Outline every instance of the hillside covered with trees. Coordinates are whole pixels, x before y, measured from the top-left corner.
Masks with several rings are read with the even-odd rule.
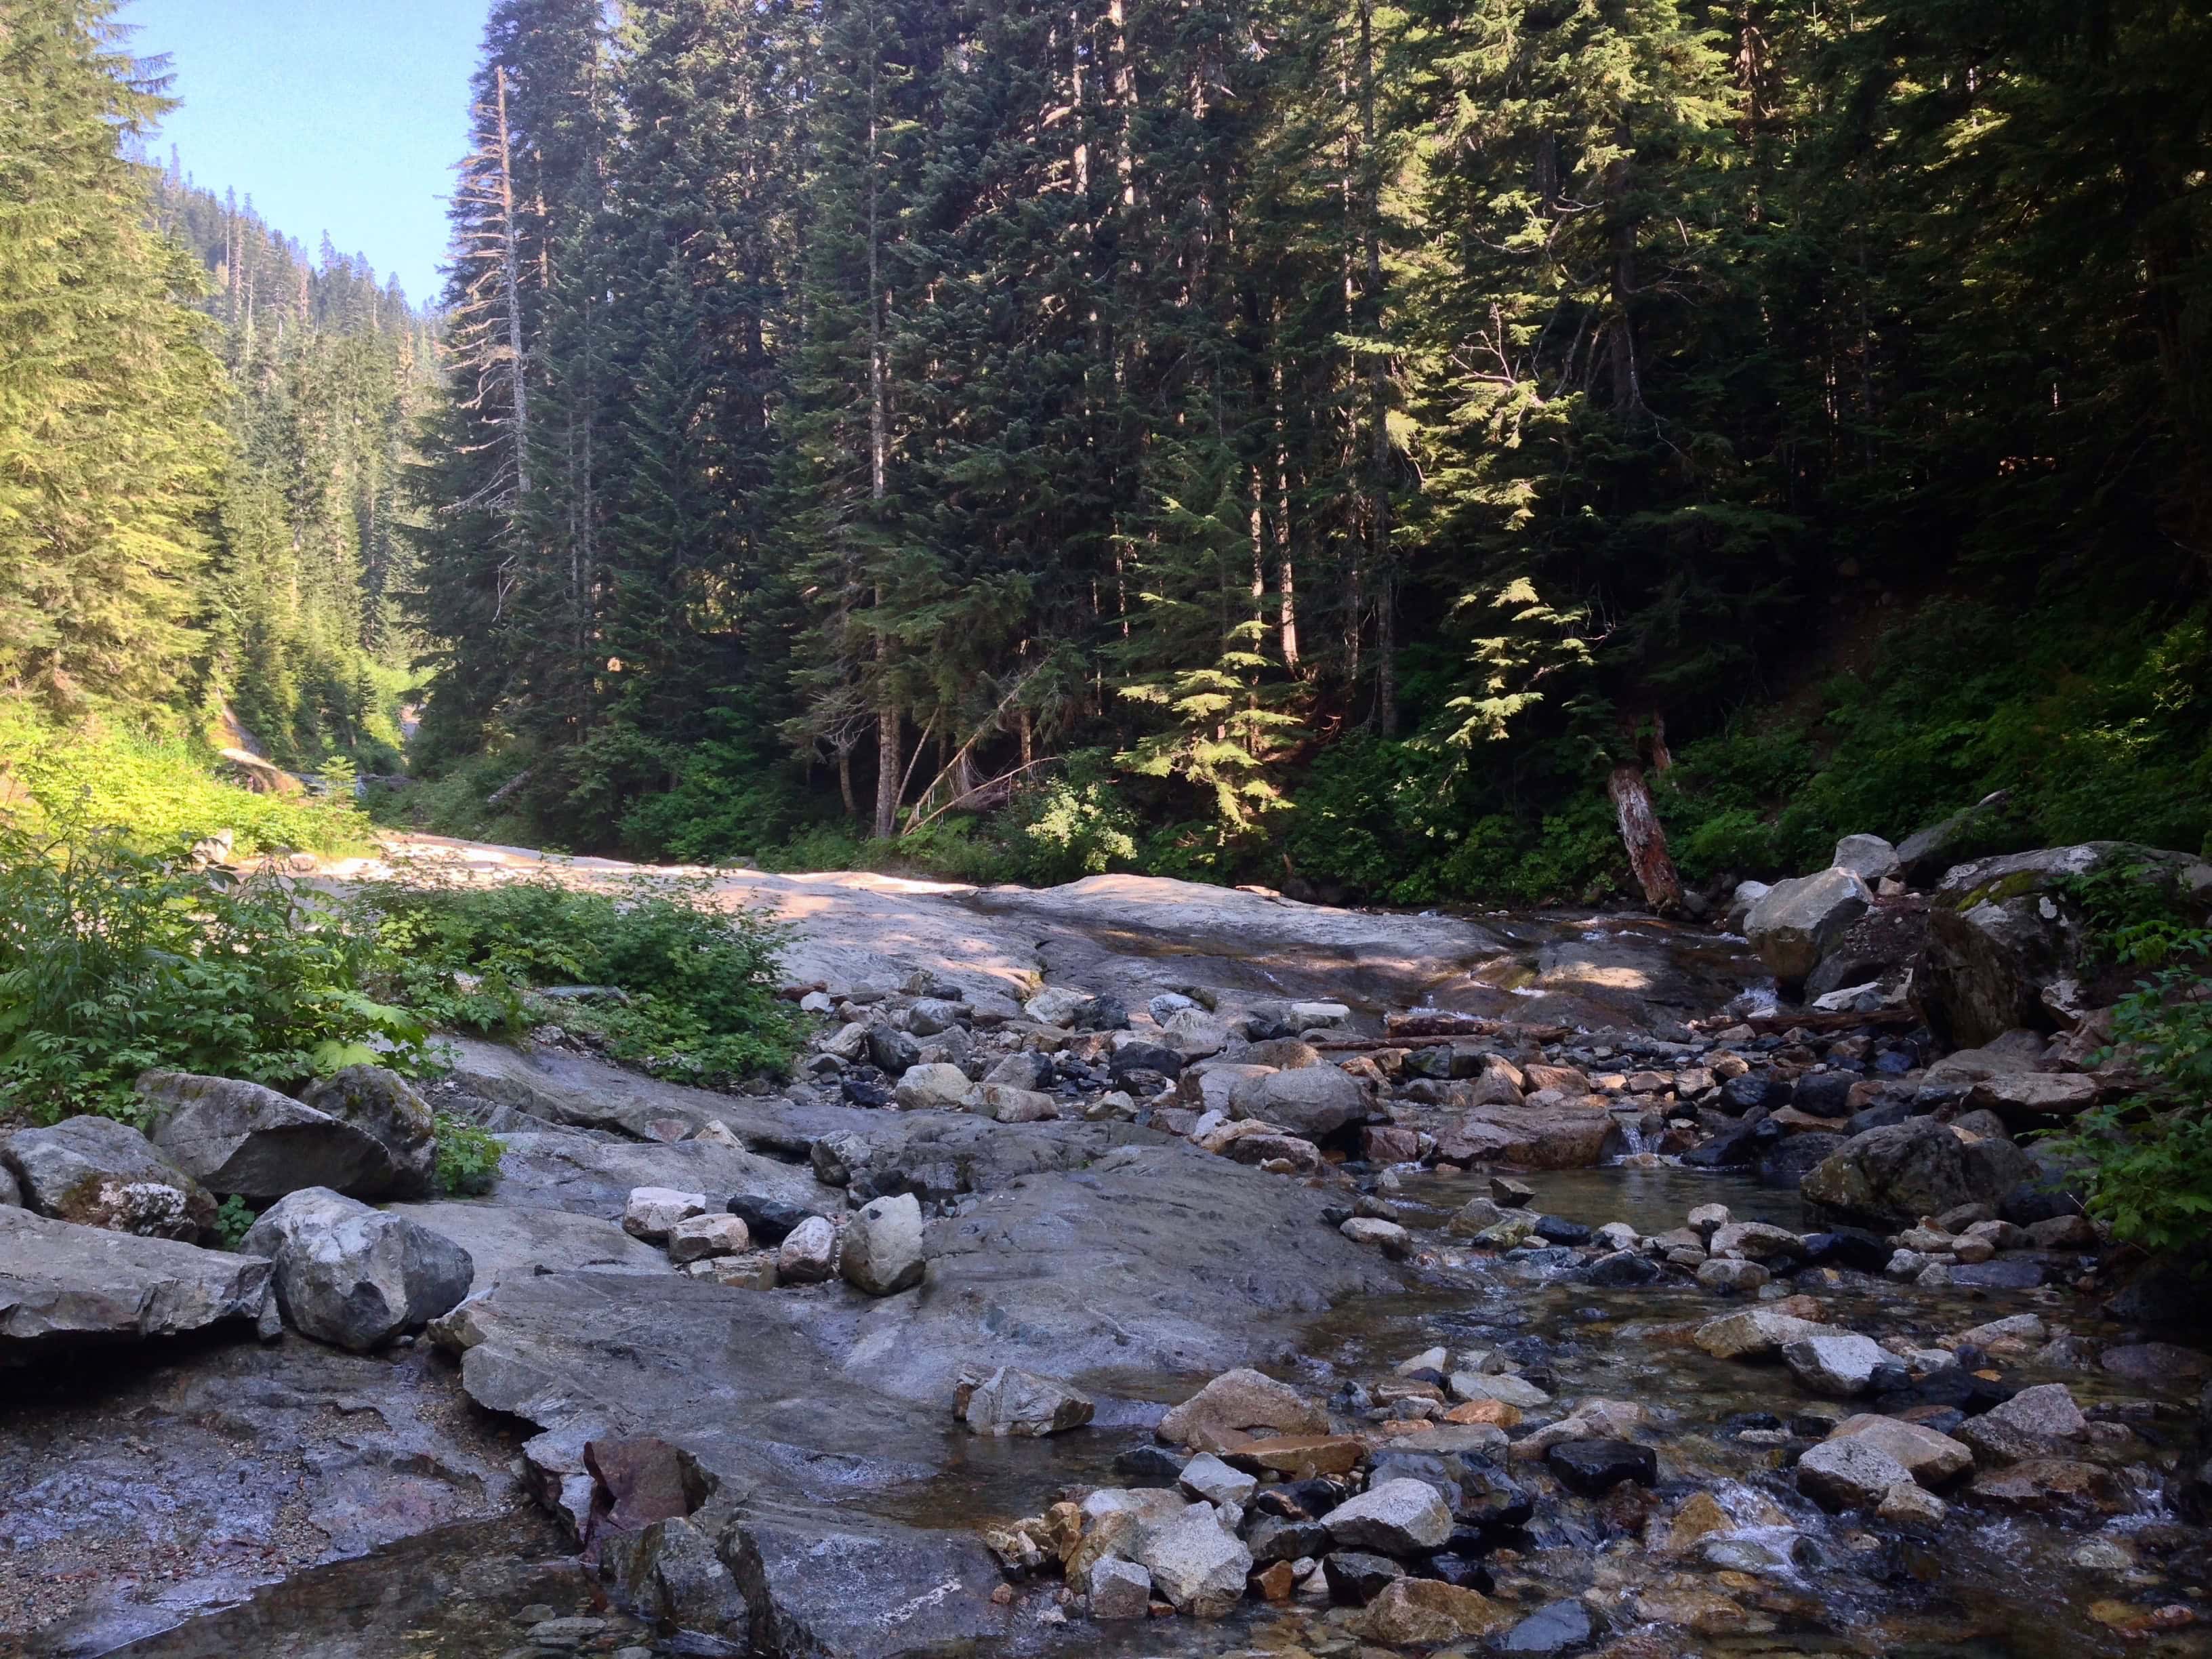
[[[434,319],[376,278],[366,258],[307,251],[237,201],[194,186],[173,157],[166,170],[138,159],[168,99],[162,66],[134,62],[105,4],[23,0],[0,9],[0,678],[15,694],[0,711],[6,785],[58,798],[82,787],[147,828],[155,793],[202,799],[187,775],[205,756],[205,738],[243,726],[282,765],[313,771],[334,756],[387,769],[398,764],[397,715],[415,649],[398,600],[412,565],[400,465],[436,385]],[[276,814],[282,840],[313,840],[313,824]]]
[[[423,759],[469,775],[555,840],[705,859],[763,855],[811,825],[817,858],[905,832],[922,857],[1060,874],[1110,860],[1419,900],[1579,892],[1623,875],[1612,800],[1650,777],[1693,876],[1784,865],[1842,828],[1898,833],[1994,787],[2013,786],[2031,839],[2115,826],[2194,849],[2212,827],[2203,586],[2210,563],[2212,21],[2174,3],[1701,4],[1701,0],[830,0],[499,1],[477,84],[477,143],[455,210],[448,396],[427,465],[423,629],[437,640]]]
[[[132,160],[162,99],[95,0],[15,0],[0,14],[0,672],[45,719],[100,710],[194,727],[226,702],[286,765],[396,770],[401,703],[422,702],[410,787],[379,809],[423,826],[681,860],[893,861],[1040,881],[1120,866],[1414,904],[1668,893],[1632,872],[1619,825],[1650,801],[1692,884],[1803,866],[1846,830],[1898,835],[2001,787],[2022,845],[2118,833],[2193,851],[2212,833],[2212,20],[2171,0],[1711,4],[1682,0],[495,0],[476,81],[445,295],[427,313],[328,246],[312,258],[244,208]]]

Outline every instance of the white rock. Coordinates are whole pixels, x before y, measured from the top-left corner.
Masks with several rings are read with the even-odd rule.
[[[777,1251],[778,1279],[786,1284],[815,1284],[825,1282],[834,1276],[834,1263],[837,1238],[834,1224],[825,1218],[816,1216],[806,1218],[787,1237]]]
[[[1202,1454],[1186,1465],[1180,1477],[1180,1485],[1194,1498],[1217,1505],[1229,1504],[1241,1506],[1249,1502],[1259,1486],[1256,1479],[1235,1469],[1212,1454]]]
[[[1073,1021],[1078,1010],[1092,1000],[1092,993],[1067,988],[1047,988],[1024,1005],[1024,1012],[1029,1019],[1046,1026],[1066,1027]]]
[[[1210,1504],[1192,1504],[1178,1518],[1146,1532],[1137,1550],[1138,1563],[1149,1571],[1154,1589],[1180,1613],[1202,1619],[1221,1618],[1234,1610],[1243,1600],[1253,1560],[1248,1547],[1223,1531]]]
[[[1885,1492],[1876,1510],[1877,1517],[1885,1523],[1903,1528],[1925,1528],[1941,1526],[1948,1516],[1948,1508],[1943,1501],[1913,1481],[1895,1483]]]
[[[1753,1309],[1717,1318],[1698,1328],[1692,1336],[1696,1346],[1712,1358],[1757,1359],[1773,1357],[1784,1344],[1808,1336],[1829,1334],[1831,1328],[1765,1309]]]
[[[1804,1336],[1784,1343],[1780,1354],[1801,1385],[1814,1393],[1835,1398],[1850,1398],[1869,1391],[1878,1371],[1896,1363],[1894,1358],[1871,1339],[1855,1333],[1838,1332]]]
[[[965,1073],[957,1066],[939,1063],[911,1066],[902,1076],[894,1092],[896,1103],[901,1110],[961,1110],[972,1086]]]
[[[741,1218],[728,1214],[696,1216],[679,1222],[669,1231],[669,1250],[671,1260],[679,1264],[740,1254],[750,1249],[750,1230]]]
[[[1913,1483],[1914,1476],[1900,1462],[1868,1438],[1850,1437],[1826,1441],[1805,1452],[1798,1465],[1798,1485],[1803,1493],[1831,1508],[1863,1508],[1877,1506],[1896,1485]]]
[[[1416,1555],[1440,1548],[1449,1538],[1453,1529],[1452,1513],[1435,1488],[1420,1480],[1402,1478],[1387,1480],[1329,1511],[1322,1519],[1333,1540],[1340,1547],[1401,1556]]]
[[[840,1256],[840,1271],[846,1281],[870,1295],[884,1297],[920,1285],[926,1272],[922,1219],[919,1202],[912,1194],[876,1199],[855,1213],[847,1228]]]
[[[1411,1234],[1402,1225],[1378,1218],[1356,1217],[1344,1222],[1340,1230],[1343,1236],[1355,1243],[1376,1246],[1388,1255],[1401,1255],[1411,1251]]]
[[[709,1207],[705,1194],[659,1188],[647,1187],[632,1189],[626,1204],[623,1226],[630,1235],[649,1243],[665,1244],[678,1224],[706,1214]]]

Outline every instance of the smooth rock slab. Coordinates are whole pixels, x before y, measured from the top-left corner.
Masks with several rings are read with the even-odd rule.
[[[586,1270],[665,1274],[672,1271],[668,1258],[659,1250],[633,1237],[611,1221],[557,1210],[510,1206],[493,1202],[446,1200],[433,1203],[386,1205],[384,1212],[414,1223],[451,1240],[469,1254],[473,1269],[471,1294],[507,1279],[546,1273]]]
[[[180,1335],[228,1320],[255,1320],[266,1299],[273,1267],[266,1259],[207,1250],[179,1242],[140,1237],[45,1218],[20,1208],[0,1207],[0,1364],[75,1345]]]
[[[0,1158],[16,1179],[26,1206],[56,1219],[126,1233],[190,1242],[213,1229],[216,1203],[208,1191],[137,1131],[111,1119],[82,1115],[51,1127],[19,1131],[0,1146]]]
[[[307,1336],[356,1352],[368,1352],[401,1333],[448,1313],[468,1295],[475,1272],[470,1254],[452,1240],[405,1218],[381,1212],[325,1188],[293,1194],[264,1214],[246,1235],[241,1249],[274,1261],[276,1293],[286,1322]]]

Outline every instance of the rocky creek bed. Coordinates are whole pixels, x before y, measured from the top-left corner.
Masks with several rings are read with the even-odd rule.
[[[11,1138],[6,1160],[27,1209],[0,1209],[0,1653],[410,1655],[1307,1652],[1914,1655],[1958,1659],[2205,1653],[2207,1362],[2119,1290],[2118,1261],[2018,1134],[2105,1084],[2049,1031],[1935,1033],[1892,964],[1863,956],[1838,1006],[1807,1012],[1739,937],[1628,917],[1376,917],[1118,877],[1045,894],[971,893],[879,878],[732,877],[732,896],[780,904],[802,929],[791,969],[821,1030],[796,1085],[754,1097],[685,1091],[617,1069],[556,1031],[523,1051],[462,1042],[430,1097],[506,1140],[501,1182],[487,1200],[426,1201],[410,1176],[411,1091],[369,1079],[303,1101],[155,1080],[151,1139]],[[282,1193],[243,1256],[197,1249],[201,1202],[274,1168]],[[1868,907],[1813,921],[1816,958],[1865,948]],[[538,861],[501,849],[414,847],[495,878]]]

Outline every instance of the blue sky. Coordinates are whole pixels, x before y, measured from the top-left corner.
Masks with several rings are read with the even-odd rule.
[[[218,192],[234,187],[274,227],[313,250],[325,230],[343,252],[366,254],[381,274],[397,272],[412,301],[434,297],[445,243],[444,211],[454,165],[466,148],[468,89],[488,0],[124,0],[117,21],[137,29],[128,47],[137,55],[168,54],[180,107],[167,121],[153,149],[164,161],[173,142],[195,181]]]

